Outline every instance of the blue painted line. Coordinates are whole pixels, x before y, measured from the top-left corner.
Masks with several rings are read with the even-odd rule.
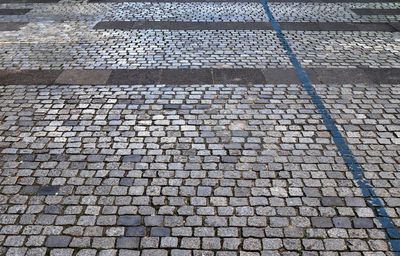
[[[351,151],[345,140],[341,134],[329,112],[324,105],[322,100],[315,91],[307,74],[303,68],[292,50],[272,12],[269,7],[268,0],[261,0],[265,12],[282,46],[290,60],[294,68],[296,74],[304,89],[311,98],[311,100],[322,117],[323,122],[328,131],[329,131],[336,146],[347,167],[352,174],[354,180],[359,187],[366,201],[368,206],[374,210],[377,219],[382,227],[385,231],[391,250],[394,251],[395,255],[400,256],[400,233],[385,209],[383,201],[376,194],[373,187],[370,183],[364,176],[364,172],[361,166],[357,161]]]

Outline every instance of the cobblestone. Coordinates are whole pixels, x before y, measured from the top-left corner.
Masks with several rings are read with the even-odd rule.
[[[267,21],[260,4],[254,3],[88,3],[67,2],[62,4],[62,8],[54,4],[8,4],[7,6],[15,7],[34,8],[27,15],[2,16],[0,20],[9,21],[31,22],[18,31],[1,32],[0,39],[2,46],[0,61],[0,67],[14,70],[23,69],[69,69],[143,69],[160,68],[164,69],[193,68],[220,68],[224,67],[239,68],[292,67],[280,46],[279,41],[272,31],[240,30],[203,31],[135,30],[130,31],[108,30],[94,30],[93,26],[100,21],[114,20],[119,21],[203,21],[258,22]],[[304,67],[369,67],[374,68],[399,67],[399,51],[397,33],[375,32],[288,31],[286,34]],[[399,3],[318,3],[272,3],[273,11],[277,13],[278,21],[293,22],[398,22],[397,15],[359,16],[350,10],[356,8],[399,8]],[[311,50],[309,45],[319,45]],[[219,49],[214,51],[208,49]]]
[[[369,237],[365,230],[381,231],[374,223],[374,216],[353,184],[344,182],[349,174],[322,126],[315,109],[310,108],[310,100],[297,85],[256,85],[251,87],[212,85],[173,87],[160,85],[140,86],[61,86],[9,86],[1,88],[2,101],[0,105],[4,121],[1,126],[1,157],[10,156],[9,149],[14,148],[14,160],[2,163],[2,193],[4,213],[1,217],[2,233],[8,236],[2,242],[5,247],[19,245],[36,246],[81,248],[89,246],[97,250],[124,249],[178,248],[192,250],[238,250],[251,251],[288,249],[296,251],[303,247],[307,250],[352,251],[387,250],[388,246],[373,246],[369,244],[385,243],[384,236],[372,238],[371,243],[365,243],[361,240]],[[143,155],[149,156],[156,144],[162,157],[151,158],[153,162],[146,171],[141,171],[143,162],[131,162],[127,171],[122,158],[111,151],[102,158],[91,158],[95,165],[94,169],[74,168],[74,176],[65,171],[54,177],[48,173],[62,170],[51,166],[46,167],[38,156],[52,153],[52,149],[31,147],[44,138],[40,134],[46,135],[48,144],[64,138],[64,150],[58,152],[65,166],[70,166],[76,154],[67,153],[70,141],[82,141],[83,146],[78,152],[82,157],[80,161],[86,161],[92,153],[84,145],[94,144],[101,149],[103,141],[108,141],[107,147],[112,148],[123,141],[142,143]],[[207,168],[207,155],[192,155],[191,145],[203,145],[198,151],[214,148],[224,148],[235,142],[236,130],[228,129],[240,114],[245,125],[241,129],[248,132],[239,149],[225,149],[240,156],[236,163],[219,162],[218,152],[212,169]],[[387,111],[391,111],[390,104],[397,101],[394,87],[342,87],[316,85],[317,90],[324,96],[329,87],[331,97],[327,101],[329,108],[341,94],[359,88],[358,94],[369,91],[369,100],[379,96]],[[387,162],[368,163],[367,175],[373,178],[377,172],[387,176],[395,168],[396,150],[390,155],[390,143],[387,148],[375,146]],[[210,102],[213,108],[164,110],[160,105],[180,99],[186,103]],[[60,123],[53,137],[47,127],[53,120],[68,119],[78,114],[82,119],[76,128]],[[39,194],[37,184],[51,184],[60,178],[66,180],[58,187],[59,195]],[[96,121],[100,117],[110,123],[113,114],[120,115],[121,125],[119,130],[100,123],[84,121],[87,116]],[[375,186],[382,185],[381,197],[393,200],[384,190],[396,191],[395,180],[382,180],[381,175]],[[246,144],[259,145],[252,157],[256,159],[269,158],[268,168],[255,161],[248,161]],[[39,164],[40,168],[19,167],[26,151],[37,156],[29,161]],[[209,130],[215,133],[214,142],[206,143],[209,137],[185,134],[186,130],[195,131]],[[386,141],[396,137],[395,125],[388,123],[381,132]],[[157,136],[152,131],[163,131],[171,138],[178,130],[180,135],[172,146],[168,140],[161,143],[164,133]],[[176,125],[152,127],[160,115],[173,122],[180,120]],[[293,147],[282,148],[282,144],[264,144],[274,138],[284,141],[293,137]],[[34,223],[48,226],[27,233],[23,236],[18,234]],[[343,127],[354,134],[358,125],[345,123]],[[124,129],[124,122],[133,122],[137,124],[132,131]],[[395,217],[397,204],[392,203],[386,207]],[[11,173],[19,173],[20,179],[9,179]],[[37,199],[43,199],[58,205],[45,205]],[[14,143],[26,141],[27,146],[20,148]],[[358,108],[354,115],[368,115]],[[20,125],[25,120],[32,120],[30,126]],[[361,148],[355,148],[356,155],[363,156]],[[201,120],[195,125],[188,125],[189,120]],[[126,186],[117,187],[122,182],[129,184],[129,194]],[[285,126],[277,117],[285,115]],[[180,165],[163,165],[166,160]],[[133,106],[122,102],[142,102]],[[28,108],[32,110],[30,116],[23,114]],[[97,193],[106,188],[111,194]],[[300,152],[294,145],[305,145]],[[85,109],[75,108],[80,104],[86,104]],[[344,243],[343,238],[353,238],[349,243]],[[18,132],[12,134],[8,132],[11,127]],[[191,168],[197,164],[206,169]],[[344,175],[329,175],[334,171]],[[371,136],[373,131],[365,126]],[[113,156],[108,162],[104,162],[109,156]],[[105,231],[108,237],[100,237]],[[30,214],[21,216],[29,209]]]
[[[274,30],[97,30],[92,27],[100,21],[268,22],[261,4],[252,2],[152,2],[89,3],[85,0],[63,0],[58,3],[0,3],[0,9],[33,9],[25,15],[1,15],[0,22],[30,22],[18,30],[0,32],[0,69],[13,72],[22,69],[40,70],[41,83],[24,83],[24,79],[34,79],[35,74],[29,71],[13,82],[0,85],[0,255],[216,255],[269,255],[396,255],[385,232],[374,206],[368,203],[344,162],[313,101],[296,79],[282,81],[295,73],[288,69],[271,75],[276,67],[292,67]],[[394,69],[385,72],[383,68],[400,68],[398,32],[358,31],[307,31],[303,29],[283,32],[303,66],[348,69],[346,84],[318,82],[313,85],[363,170],[366,178],[396,227],[400,227],[399,159],[400,151],[400,86]],[[274,3],[270,6],[279,22],[321,22],[380,23],[399,22],[397,15],[358,15],[350,9],[395,9],[400,7],[398,3]],[[368,67],[367,82],[351,82],[360,70],[354,67]],[[196,83],[186,83],[184,76],[196,76]],[[306,69],[311,77],[319,69]],[[125,82],[115,83],[119,75]],[[42,72],[50,68],[53,73]],[[82,81],[74,85],[69,81]],[[128,82],[137,79],[140,83]]]

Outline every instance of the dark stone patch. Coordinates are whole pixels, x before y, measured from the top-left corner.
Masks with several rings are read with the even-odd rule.
[[[53,154],[51,155],[50,156],[49,161],[67,161],[69,158],[70,157],[66,154]]]
[[[137,70],[113,70],[107,82],[107,84],[118,85],[122,84],[133,85],[139,85],[144,84],[142,85],[155,84],[159,84],[160,80],[161,70],[149,69],[139,69]]]
[[[57,185],[56,186],[52,185],[47,185],[45,186],[41,186],[38,191],[37,194],[37,195],[41,196],[52,195],[56,195],[58,193],[61,186]]]
[[[146,231],[145,227],[141,226],[137,226],[139,227],[128,227],[127,232],[126,230],[126,234],[127,236],[140,237],[144,237],[146,235]]]
[[[395,32],[395,29],[387,23],[359,23],[341,22],[337,22],[331,23],[327,22],[325,23],[318,23],[318,25],[321,31],[323,30],[330,31],[376,31],[391,32]]]
[[[333,227],[333,224],[331,218],[323,217],[312,217],[311,219],[312,225],[313,227],[318,228],[329,228]]]
[[[124,156],[122,160],[124,162],[140,162],[142,158],[142,156],[140,155],[131,155],[127,156]]]
[[[132,178],[122,178],[119,183],[119,185],[124,186],[132,186],[133,184],[134,179]]]
[[[282,30],[286,30],[305,31],[319,31],[320,29],[317,22],[279,22],[280,26]]]
[[[400,32],[400,22],[391,22],[389,23],[396,31]]]
[[[382,69],[364,68],[363,71],[372,82],[378,84],[392,84],[399,83],[400,81],[400,68],[386,68]]]
[[[40,187],[36,185],[32,185],[34,186],[25,186],[20,190],[19,194],[24,195],[33,195],[37,194],[37,191],[38,193]]]
[[[358,9],[351,9],[355,14],[360,15],[400,15],[400,9],[375,9],[365,8],[362,8]]]
[[[308,197],[314,198],[315,197],[321,197],[321,194],[318,188],[306,187],[303,190],[305,195]]]
[[[5,9],[1,8],[0,11],[0,15],[24,15],[30,11],[32,10],[30,9]]]
[[[0,85],[48,85],[53,84],[61,72],[60,70],[33,70],[11,71],[7,71],[3,70],[5,71],[0,71]],[[0,31],[1,29],[1,22],[0,24]]]
[[[94,27],[94,29],[111,29],[126,30],[141,29],[145,30],[150,29],[156,29],[179,30],[272,30],[271,24],[266,22],[187,22],[165,21],[102,21],[97,23]]]
[[[137,85],[135,84],[169,84],[173,85],[196,84],[258,84],[269,83],[273,84],[280,83],[299,83],[296,75],[293,69],[282,68],[260,69],[255,69],[245,68],[243,69],[195,69],[165,70],[157,69],[113,70],[107,83],[111,85],[116,84]],[[363,83],[367,84],[392,83],[398,83],[400,80],[400,68],[394,68],[375,69],[371,68],[310,68],[305,70],[313,83]],[[0,85],[48,85],[53,84],[62,70],[37,70],[7,71],[0,71]],[[181,109],[183,105],[166,104],[163,109]],[[79,125],[79,121],[74,120],[70,121],[64,121],[63,125],[71,126]],[[210,105],[194,105],[187,108],[205,109],[210,108]],[[77,104],[77,101],[73,99],[65,99],[65,104]],[[124,104],[141,104],[143,100],[133,100]],[[32,126],[32,121],[25,121],[19,125]]]
[[[236,163],[238,162],[238,158],[233,156],[222,156],[221,158],[221,162],[224,163]]]
[[[18,30],[22,27],[28,24],[27,22],[0,22],[0,31],[14,31]],[[1,74],[0,72],[0,76],[1,78]]]
[[[203,84],[211,84],[213,83],[211,71],[210,69],[166,69],[161,71],[161,83],[164,84],[178,85]]]
[[[280,22],[280,27],[281,25],[282,30],[308,31],[380,31],[393,32],[396,30],[387,23],[362,23],[340,22]]]
[[[95,70],[91,69],[93,70],[64,70],[59,76],[55,82],[56,84],[81,85],[92,84],[97,85],[101,85],[106,84],[112,71],[110,70]]]
[[[135,249],[139,248],[140,238],[136,237],[119,237],[117,240],[116,247],[119,249]]]
[[[267,82],[263,74],[260,69],[213,69],[213,73],[214,83],[217,84],[262,84]]]
[[[57,215],[62,213],[62,206],[58,205],[46,205],[44,208],[43,213],[48,214],[55,214]]]
[[[126,226],[139,226],[141,224],[142,220],[141,216],[123,215],[124,216],[120,216],[117,221],[117,225]]]
[[[65,120],[64,122],[63,120],[63,125],[66,126],[75,126],[79,125],[79,122],[81,121],[73,120]]]
[[[344,206],[344,201],[339,197],[322,197],[321,200],[322,205],[325,206]]]
[[[364,70],[357,68],[350,69],[334,68],[310,68],[312,69],[307,69],[307,73],[311,74],[311,78],[312,82],[317,83],[327,84],[332,83],[366,83],[371,84],[372,80],[368,77]]]
[[[72,238],[68,236],[50,236],[48,237],[47,238],[45,244],[46,247],[50,247],[54,248],[54,247],[58,248],[63,247],[68,247],[69,244]]]
[[[171,232],[169,228],[161,227],[152,227],[150,232],[150,236],[159,237],[165,237],[170,236],[170,234]]]
[[[290,68],[275,68],[273,69],[262,69],[262,72],[265,78],[266,82],[267,83],[271,84],[284,83],[299,83],[299,81],[295,72],[294,69]]]
[[[395,32],[398,30],[392,26],[388,23],[356,23],[356,25],[358,29],[358,31],[374,31],[391,32]]]

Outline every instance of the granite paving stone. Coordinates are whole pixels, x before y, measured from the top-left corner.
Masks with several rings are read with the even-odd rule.
[[[283,29],[283,34],[312,83],[310,90],[305,90],[284,48],[260,2],[233,0],[59,0],[0,0],[0,255],[124,256],[165,255],[255,256],[268,255],[397,256],[400,251],[400,210],[399,170],[400,156],[400,50],[398,1],[342,0],[278,0],[270,2],[271,10]],[[329,115],[363,171],[370,195],[363,194],[355,174],[350,171],[338,149],[338,134],[330,133],[321,114]],[[394,225],[385,229],[389,219]],[[389,215],[382,217],[383,208]],[[113,25],[100,28],[100,24]]]

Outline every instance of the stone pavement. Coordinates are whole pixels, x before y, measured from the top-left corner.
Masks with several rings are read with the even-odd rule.
[[[274,0],[267,4],[252,0],[0,0],[0,255],[61,256],[107,255],[142,256],[184,255],[247,256],[299,255],[350,256],[400,255],[400,2],[393,0]],[[306,88],[311,81],[312,91]],[[280,24],[282,34],[274,21]]]

